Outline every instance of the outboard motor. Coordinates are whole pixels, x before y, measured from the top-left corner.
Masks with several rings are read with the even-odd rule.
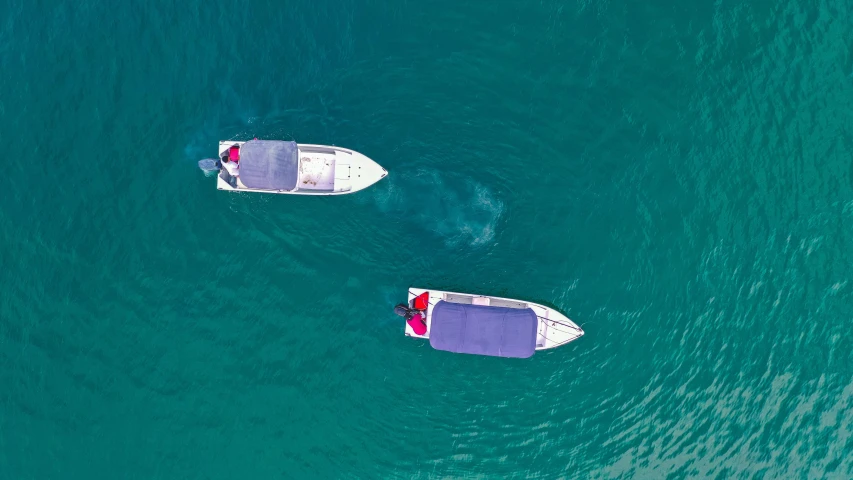
[[[402,303],[395,306],[394,311],[398,316],[404,317],[407,321],[414,317],[415,314],[418,313],[416,310],[409,308],[406,304],[402,304]]]

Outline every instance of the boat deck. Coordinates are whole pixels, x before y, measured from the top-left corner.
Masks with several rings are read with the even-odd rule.
[[[311,152],[301,153],[300,158],[298,188],[305,190],[334,190],[335,186],[335,168],[336,160],[334,154],[330,155],[321,153]]]
[[[446,293],[444,296],[444,300],[451,303],[485,305],[489,306],[522,309],[528,308],[528,304],[524,302],[503,299],[483,296],[475,296],[451,293]]]

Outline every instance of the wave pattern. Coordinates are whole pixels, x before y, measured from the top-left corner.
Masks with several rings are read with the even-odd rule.
[[[848,319],[853,297],[853,207],[851,59],[846,41],[848,4],[835,0],[807,3],[512,1],[452,3],[320,1],[291,3],[239,0],[179,5],[33,2],[7,4],[0,36],[0,109],[7,155],[4,198],[0,208],[0,477],[9,478],[656,478],[848,478],[853,476],[853,374]],[[391,310],[411,285],[496,294],[552,304],[585,327],[584,339],[523,362],[445,354],[402,335],[402,326]],[[218,140],[253,136],[342,145],[364,152],[390,170],[389,177],[359,195],[309,199],[219,193],[197,168],[197,160],[212,156]]]

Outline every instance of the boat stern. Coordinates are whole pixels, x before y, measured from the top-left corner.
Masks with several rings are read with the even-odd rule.
[[[431,324],[432,308],[437,302],[441,300],[441,294],[437,292],[432,292],[426,289],[416,288],[409,288],[407,305],[411,308],[415,308],[415,299],[419,296],[428,292],[429,298],[427,307],[425,311],[425,316],[424,320],[427,327],[426,333],[420,335],[414,331],[411,325],[405,322],[404,332],[406,336],[425,339],[429,339],[429,333]]]

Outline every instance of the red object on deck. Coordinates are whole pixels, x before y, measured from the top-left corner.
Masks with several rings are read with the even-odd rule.
[[[239,162],[239,146],[231,146],[229,150],[229,160],[237,162]]]
[[[420,336],[425,335],[427,331],[427,327],[425,322],[421,314],[417,314],[407,321],[408,325],[411,326],[415,334]]]
[[[418,310],[426,310],[429,304],[429,292],[425,292],[415,298],[414,303],[414,308]]]

